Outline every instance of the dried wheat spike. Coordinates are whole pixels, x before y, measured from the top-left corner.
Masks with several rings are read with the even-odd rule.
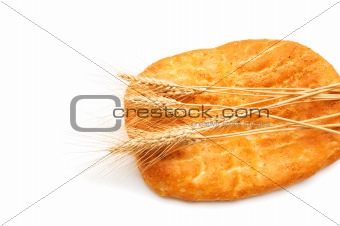
[[[174,99],[172,99],[160,96],[147,96],[149,97],[143,96],[132,96],[127,99],[127,100],[138,105],[145,106],[154,106],[163,107],[167,106],[184,105],[184,103],[177,101]]]
[[[185,125],[186,126],[179,126],[174,128],[168,129],[162,132],[148,132],[142,131],[139,133],[136,132],[137,135],[121,145],[117,145],[109,150],[113,153],[124,153],[133,154],[141,159],[146,158],[156,159],[161,155],[166,155],[172,152],[177,148],[186,145],[190,145],[202,141],[198,136],[195,129],[194,129],[189,126]]]
[[[200,93],[204,91],[204,89],[197,88],[184,86],[181,86],[177,84],[167,81],[156,79],[137,76],[134,76],[126,74],[119,74],[119,78],[120,77],[125,80],[130,82],[134,82],[143,86],[143,88],[149,87],[152,91],[156,92],[156,93],[166,97],[182,97],[186,96]]]

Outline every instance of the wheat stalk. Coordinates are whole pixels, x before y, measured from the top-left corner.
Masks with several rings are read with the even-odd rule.
[[[153,162],[161,156],[165,156],[173,152],[176,148],[187,145],[190,145],[201,141],[202,140],[193,136],[196,131],[191,126],[186,125],[184,126],[180,126],[165,130],[161,132],[153,132],[143,131],[139,132],[137,136],[123,143],[110,148],[109,151],[115,154],[132,154],[138,157],[138,161],[145,163],[149,161]]]
[[[156,95],[152,96],[141,96],[137,95],[128,97],[127,101],[140,106],[182,106],[186,105],[191,106],[200,106],[202,105],[212,107],[212,110],[222,110],[215,107],[227,107],[227,106],[211,104],[197,104],[185,103],[178,101],[178,97],[185,97],[194,94],[205,92],[220,94],[245,95],[252,95],[270,97],[266,99],[256,101],[229,108],[241,107],[278,100],[276,103],[267,105],[263,108],[270,108],[281,107],[290,104],[295,104],[304,102],[321,101],[333,101],[340,100],[340,83],[325,86],[312,89],[308,88],[245,88],[223,87],[193,86],[183,86],[170,82],[162,80],[122,74],[119,76],[128,81],[138,85],[141,89],[150,91]],[[207,139],[214,139],[250,135],[306,129],[315,129],[339,135],[340,132],[333,129],[340,127],[340,123],[318,125],[309,123],[314,121],[337,116],[340,116],[340,113],[330,115],[302,121],[298,121],[273,115],[269,117],[285,122],[285,123],[275,126],[232,133],[225,133],[207,136],[203,136],[200,132],[205,132],[220,127],[224,127],[226,122],[232,122],[239,119],[235,117],[231,118],[215,118],[206,120],[201,123],[217,125],[213,127],[209,126],[203,126],[196,128],[194,124],[179,126],[161,131],[153,132],[143,132],[146,136],[133,138],[119,149],[119,152],[137,155],[139,161],[153,163],[161,158],[173,152],[179,147],[200,142]],[[246,109],[247,113],[250,109]]]
[[[263,128],[250,130],[241,132],[230,133],[226,134],[222,134],[200,137],[196,137],[202,139],[206,139],[223,138],[230,137],[245,136],[264,133],[282,132],[299,130],[302,129],[317,129],[322,130],[336,134],[340,135],[340,132],[333,130],[330,131],[328,128],[340,128],[340,123],[332,124],[317,125],[309,124],[306,122],[311,122],[319,120],[333,117],[340,116],[340,113],[337,113],[329,115],[301,121],[287,120],[289,123],[280,125]],[[289,128],[282,128],[287,126],[293,126]]]
[[[177,148],[201,142],[208,139],[232,138],[233,137],[245,136],[278,132],[284,132],[305,129],[320,129],[329,132],[330,128],[340,128],[340,123],[319,125],[307,124],[310,122],[333,117],[340,116],[339,112],[334,114],[301,121],[296,121],[275,116],[274,118],[280,119],[289,123],[287,123],[270,127],[250,130],[241,132],[228,133],[206,136],[200,133],[205,132],[217,127],[203,127],[196,129],[193,124],[189,125],[179,126],[159,132],[152,132],[142,131],[143,136],[137,136],[131,139],[120,147],[118,150],[114,147],[109,150],[115,153],[132,154],[137,156],[137,161],[143,163],[147,166],[149,166],[166,156],[174,152]],[[230,122],[236,120],[236,118],[230,119],[217,119],[207,120],[204,122],[218,122],[218,126],[224,126],[222,122]],[[340,132],[334,131],[338,134],[340,134]]]
[[[173,83],[168,81],[157,79],[130,75],[126,74],[119,74],[120,77],[127,81],[136,83],[143,87],[148,87],[159,95],[167,97],[176,98],[184,97],[204,92],[210,93],[223,94],[235,95],[248,96],[254,96],[254,94],[259,97],[275,97],[278,99],[281,97],[296,96],[301,97],[305,93],[315,91],[320,89],[318,88],[313,89],[307,88],[249,88],[245,87],[241,88],[237,87],[225,87],[203,86],[184,86]],[[340,100],[340,90],[336,89],[336,88],[340,87],[340,83],[336,83],[329,86],[317,95],[313,95],[309,96],[313,99],[330,100]],[[321,94],[328,91],[332,91],[334,93],[325,94]],[[235,92],[229,92],[232,91],[240,91],[243,93]]]
[[[133,95],[135,96],[131,96],[126,100],[137,105],[142,106],[156,106],[160,107],[169,106],[173,106],[184,105],[184,103],[177,101],[174,99],[167,98],[162,96],[147,96]]]
[[[195,94],[200,93],[203,91],[202,89],[184,86],[181,86],[177,84],[171,82],[158,79],[149,78],[137,76],[134,76],[126,74],[119,74],[118,76],[127,81],[132,82],[133,82],[142,86],[142,87],[151,89],[152,91],[156,92],[161,95],[167,97],[180,97],[189,96]]]

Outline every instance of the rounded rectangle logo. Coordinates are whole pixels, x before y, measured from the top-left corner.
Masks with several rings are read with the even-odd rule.
[[[121,107],[121,103],[120,99],[116,96],[112,95],[78,95],[71,100],[70,107],[70,122],[73,129],[80,132],[111,132],[119,130],[122,124],[122,120],[118,118],[116,118],[116,122],[114,126],[113,127],[105,128],[88,128],[80,127],[77,123],[76,117],[77,113],[76,108],[78,101],[82,100],[95,99],[99,100],[106,99],[112,100],[115,104],[115,107]]]

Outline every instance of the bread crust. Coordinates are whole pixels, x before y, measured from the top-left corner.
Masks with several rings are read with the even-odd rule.
[[[193,145],[181,147],[175,152],[147,168],[142,163],[138,163],[144,180],[158,195],[194,201],[236,200],[261,194],[289,186],[307,178],[340,158],[340,136],[314,129],[253,135],[243,137],[225,138],[212,141],[208,140]],[[139,76],[150,77],[174,82],[183,85],[207,86],[211,85],[233,87],[276,87],[295,88],[299,87],[314,88],[340,82],[340,77],[332,66],[318,54],[309,48],[292,41],[264,40],[245,40],[232,42],[215,48],[195,50],[162,59],[147,67]],[[340,101],[322,101],[281,107],[269,113],[296,120],[302,120],[340,112]],[[187,101],[194,103],[212,103],[230,106],[235,106],[257,100],[256,96],[221,95],[203,93]],[[129,96],[135,87],[133,82],[127,89],[125,97]],[[340,121],[339,117],[321,121],[325,123],[335,123]],[[126,123],[128,133],[134,128],[133,124]],[[230,128],[230,132],[245,130],[245,128]],[[129,108],[128,101],[124,107]]]

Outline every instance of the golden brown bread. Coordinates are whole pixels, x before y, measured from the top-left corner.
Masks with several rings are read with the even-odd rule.
[[[243,137],[225,138],[212,141],[208,140],[189,146],[185,146],[146,169],[144,164],[138,164],[145,182],[160,195],[194,201],[205,200],[234,200],[252,196],[289,186],[311,176],[319,170],[340,158],[340,136],[314,129],[253,135]],[[216,48],[196,50],[165,58],[149,66],[138,76],[146,76],[170,81],[183,85],[207,86],[211,85],[233,87],[301,87],[312,88],[340,82],[340,78],[332,66],[318,54],[306,47],[297,43],[289,41],[267,40],[247,40],[232,42]],[[340,101],[320,101],[316,102],[297,104],[274,109],[269,113],[296,120],[303,120],[333,113],[340,112]],[[188,101],[192,103],[213,103],[230,106],[235,106],[257,100],[255,96],[220,95],[203,93]],[[324,124],[339,122],[339,116],[331,119],[323,120]],[[126,97],[136,88],[132,82],[126,93]],[[242,130],[246,128],[230,128],[230,132]],[[128,132],[133,128],[133,124],[127,123]],[[259,54],[269,48],[269,50],[260,55]],[[125,107],[129,108],[128,102]]]

